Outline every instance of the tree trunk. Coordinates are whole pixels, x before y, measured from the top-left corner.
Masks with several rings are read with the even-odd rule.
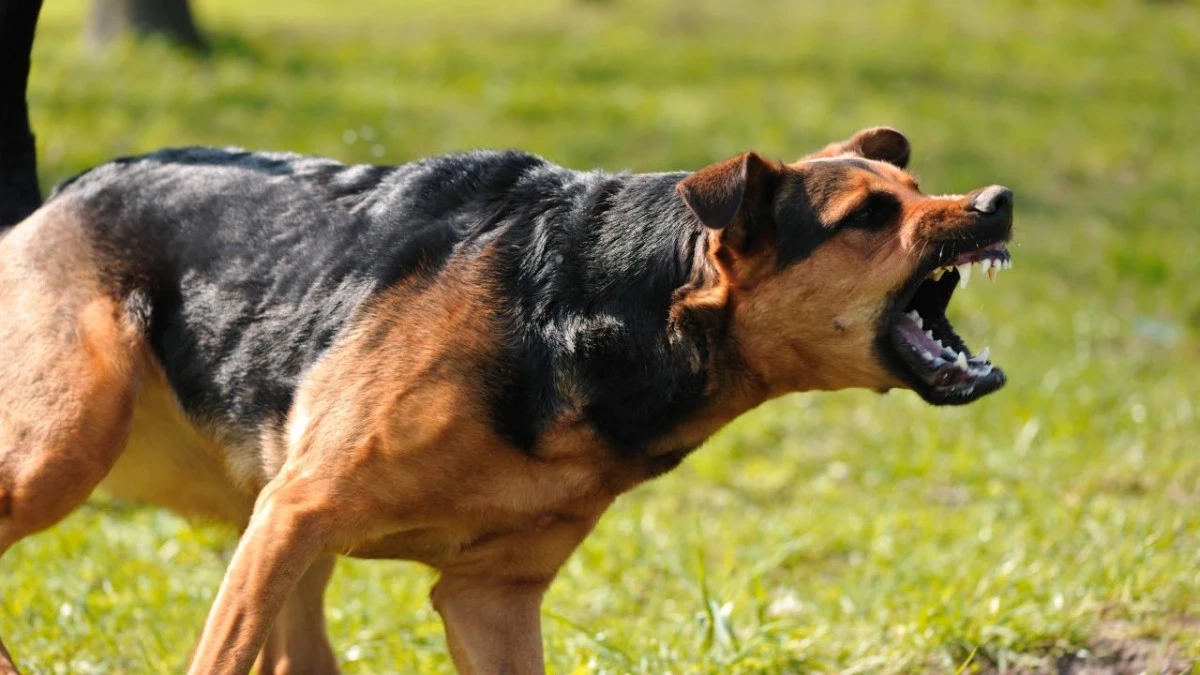
[[[41,199],[36,168],[36,153],[35,140],[29,123],[26,99],[26,89],[30,65],[30,56],[38,15],[43,0],[0,0],[0,230],[21,221],[40,205]]]
[[[158,36],[199,51],[205,51],[207,46],[193,18],[188,0],[93,0],[92,9],[87,29],[87,41],[94,46],[103,45],[124,34],[131,33],[139,37]]]

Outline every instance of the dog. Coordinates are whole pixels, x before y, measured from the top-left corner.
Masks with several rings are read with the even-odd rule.
[[[400,166],[347,166],[328,159],[208,148],[171,149],[103,164],[57,187],[43,206],[0,238],[0,536],[0,550],[63,519],[99,485],[120,496],[238,527],[241,536],[189,664],[192,674],[336,673],[320,607],[337,555],[421,561],[441,573],[430,597],[445,626],[450,655],[461,673],[543,673],[539,606],[556,572],[618,495],[671,469],[725,424],[770,399],[801,390],[910,389],[932,405],[966,404],[1002,387],[1006,376],[984,353],[972,354],[946,318],[946,305],[977,264],[991,277],[1010,266],[1013,194],[999,185],[956,196],[926,196],[907,171],[910,141],[895,129],[878,126],[788,164],[750,151],[693,172],[642,174],[573,171],[520,151],[480,151],[425,159]],[[17,672],[12,658],[0,646],[0,672]]]

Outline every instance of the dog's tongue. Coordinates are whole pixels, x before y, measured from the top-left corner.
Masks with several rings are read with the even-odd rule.
[[[934,356],[942,355],[943,347],[939,345],[925,333],[912,317],[907,314],[901,314],[896,323],[896,328],[906,343],[913,348],[917,354],[927,353]]]
[[[967,383],[976,378],[988,375],[994,367],[987,360],[986,349],[977,356],[968,358],[966,352],[957,352],[947,346],[942,345],[923,329],[918,315],[913,312],[901,314],[896,320],[895,331],[908,348],[918,357],[928,370],[923,376],[928,381],[939,386]]]

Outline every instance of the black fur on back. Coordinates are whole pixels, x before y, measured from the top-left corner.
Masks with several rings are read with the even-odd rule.
[[[694,279],[696,260],[703,260],[704,230],[673,190],[683,173],[637,175],[571,171],[527,153],[482,151],[438,157],[396,167],[348,166],[326,159],[206,148],[170,149],[104,164],[60,186],[51,198],[69,199],[86,210],[90,238],[111,259],[125,261],[114,278],[127,298],[147,305],[149,340],[184,408],[195,417],[246,430],[286,415],[302,373],[334,342],[362,303],[400,280],[419,273],[433,283],[448,264],[485,264],[506,299],[500,357],[478,385],[488,390],[495,424],[515,446],[531,452],[541,430],[568,407],[580,410],[617,454],[635,455],[703,401],[709,375],[701,365],[716,358],[722,319],[714,316],[703,331],[668,325],[673,294]]]

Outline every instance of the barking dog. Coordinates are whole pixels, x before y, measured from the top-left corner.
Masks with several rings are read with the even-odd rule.
[[[1003,386],[1004,374],[959,339],[943,311],[975,263],[992,276],[1009,265],[1012,194],[998,185],[957,197],[926,197],[906,171],[910,143],[896,130],[875,127],[788,165],[749,152],[692,173],[622,174],[572,171],[520,152],[479,152],[434,158],[396,167],[350,166],[308,157],[210,149],[169,150],[101,165],[59,187],[44,206],[0,239],[0,552],[60,520],[101,484],[115,494],[232,524],[243,532],[190,664],[194,674],[265,672],[336,672],[319,610],[336,555],[419,560],[441,572],[431,599],[444,621],[453,661],[463,673],[538,673],[543,667],[538,608],[547,584],[617,495],[672,468],[720,427],[768,399],[796,391],[907,388],[934,404],[966,404]],[[0,645],[0,672],[16,670]]]

